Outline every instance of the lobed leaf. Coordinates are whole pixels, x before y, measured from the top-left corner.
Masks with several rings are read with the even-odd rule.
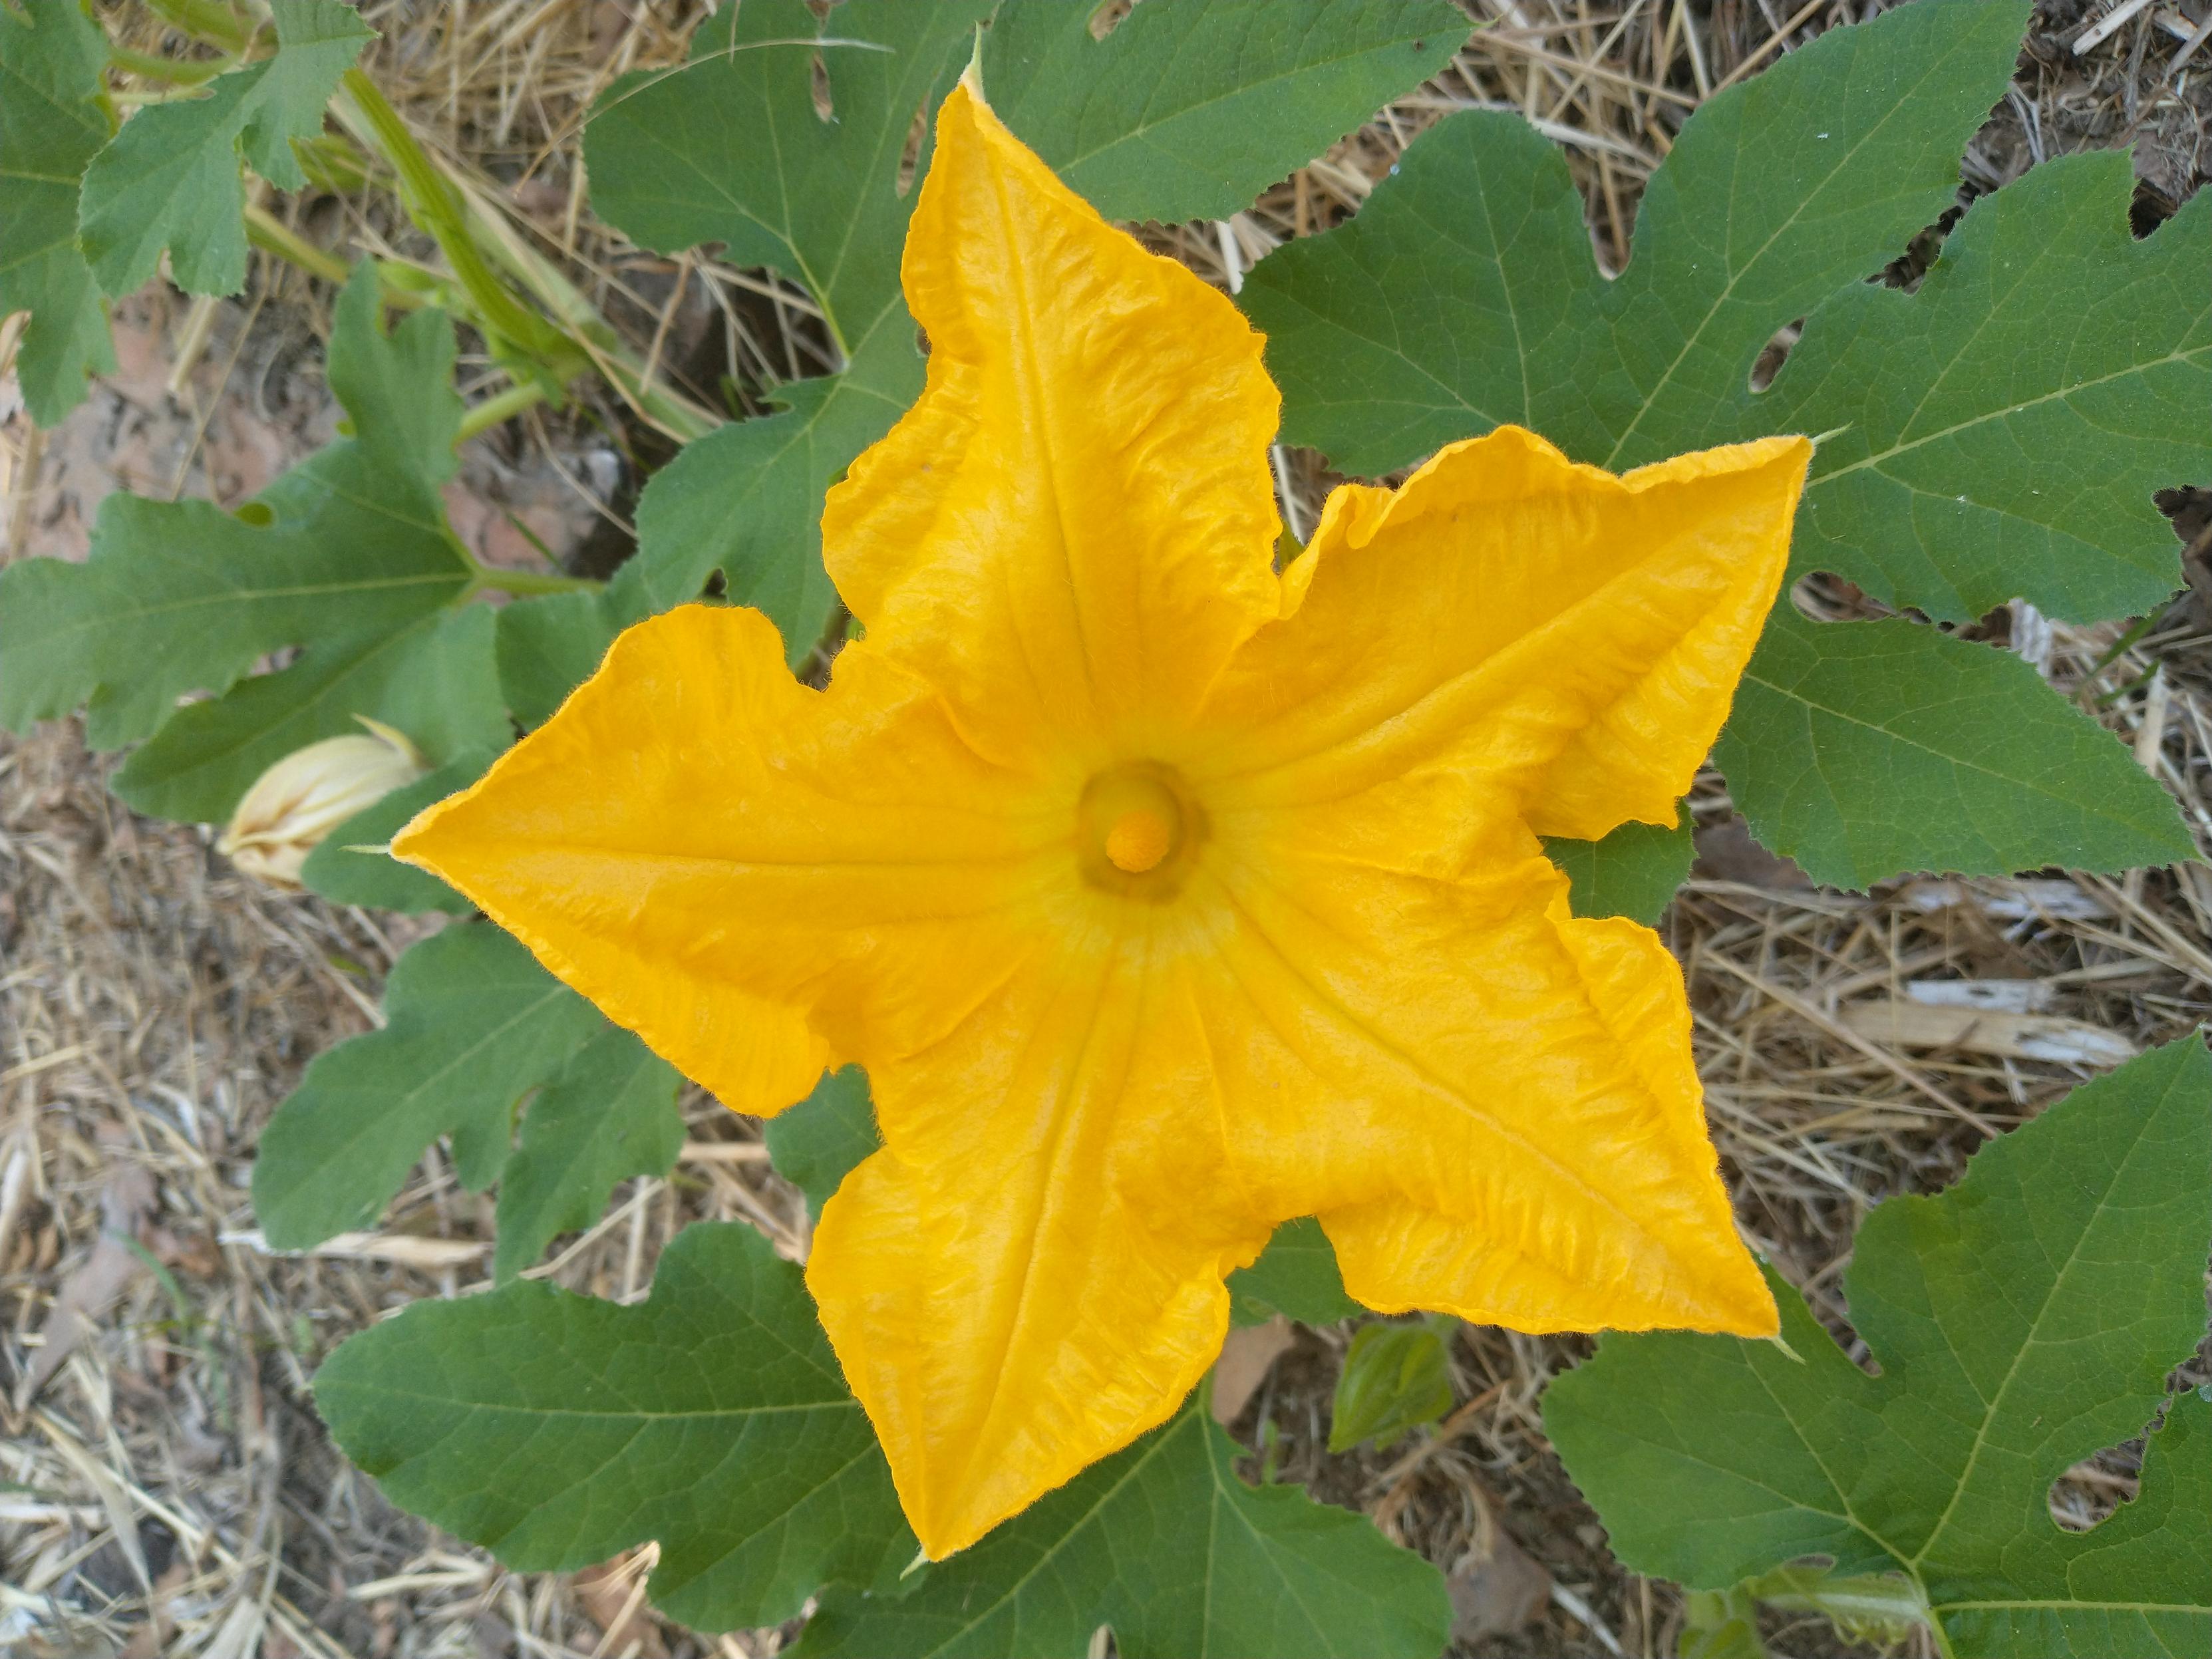
[[[16,729],[87,703],[87,738],[97,748],[112,749],[162,732],[118,776],[117,788],[139,810],[219,821],[262,768],[302,744],[355,729],[355,715],[369,714],[400,729],[441,764],[467,747],[503,747],[508,735],[495,690],[489,619],[447,614],[471,590],[472,566],[447,526],[440,489],[451,477],[460,404],[452,388],[453,332],[443,313],[425,309],[382,334],[375,276],[364,267],[348,285],[336,309],[328,374],[355,430],[289,471],[235,514],[200,501],[162,502],[118,493],[102,502],[88,562],[24,559],[0,572],[0,723]],[[236,684],[264,655],[290,645],[303,647],[301,659],[276,676]],[[178,713],[177,699],[197,690],[216,696]]]
[[[1890,605],[1907,605],[1940,620],[1970,621],[2020,594],[2051,615],[2076,622],[2149,612],[2179,583],[2179,546],[2152,496],[2177,482],[2212,482],[2212,200],[2194,198],[2150,238],[2134,240],[2127,219],[2134,179],[2128,155],[2116,150],[2057,158],[1975,204],[1915,294],[1853,283],[1820,306],[1772,387],[1741,422],[1832,433],[1815,458],[1792,558],[1797,570],[1835,570]]]
[[[661,1546],[649,1593],[670,1617],[708,1632],[776,1623],[794,1614],[825,1580],[891,1583],[915,1551],[872,1433],[815,1320],[799,1272],[742,1223],[688,1227],[661,1255],[649,1298],[629,1308],[524,1280],[467,1300],[419,1303],[344,1343],[315,1376],[316,1405],[340,1446],[398,1503],[525,1571],[573,1571],[651,1539]]]
[[[586,1042],[536,1095],[522,1121],[519,1146],[501,1169],[496,1212],[495,1278],[503,1282],[537,1260],[556,1233],[589,1227],[601,1214],[614,1185],[633,1176],[662,1176],[674,1165],[684,1139],[684,1125],[677,1104],[679,1075],[629,1031],[609,1026]]]
[[[1833,1343],[1798,1296],[1771,1272],[1789,1346],[1678,1334],[1607,1336],[1594,1358],[1551,1387],[1544,1408],[1547,1431],[1629,1566],[1719,1590],[1803,1555],[1825,1555],[1838,1574],[1899,1571],[1911,1582],[1955,1655],[2196,1654],[2212,1638],[2212,1408],[2193,1391],[2169,1399],[2166,1377],[2204,1335],[2203,1264],[2212,1241],[2212,1060],[2195,1036],[2146,1054],[1980,1150],[1952,1190],[1884,1202],[1863,1225],[1845,1283],[1850,1315],[1881,1371],[1869,1377]],[[2061,1531],[2048,1508],[2051,1483],[2084,1456],[2136,1435],[2162,1410],[2145,1453],[2140,1497],[2087,1534]]]
[[[1101,1624],[1112,1627],[1115,1651],[1131,1659],[1218,1653],[1302,1659],[1306,1656],[1358,1656],[1360,1659],[1429,1659],[1448,1643],[1452,1613],[1441,1576],[1427,1561],[1386,1540],[1364,1516],[1315,1503],[1293,1487],[1246,1485],[1235,1471],[1243,1452],[1194,1397],[1166,1425],[1091,1468],[959,1554],[932,1566],[920,1584],[898,1599],[833,1589],[794,1650],[804,1659],[883,1655],[1081,1659]]]
[[[243,289],[247,267],[240,155],[265,179],[284,189],[301,189],[307,181],[290,144],[320,133],[325,104],[374,32],[343,0],[270,0],[278,46],[273,55],[214,78],[203,95],[150,105],[135,114],[85,171],[79,207],[80,246],[101,288],[112,296],[131,292],[152,276],[166,248],[173,279],[188,293],[228,295]]]
[[[21,8],[0,3],[0,314],[29,312],[14,366],[33,421],[52,428],[85,398],[88,377],[112,371],[116,365],[101,295],[76,245],[77,195],[84,169],[111,137],[110,118],[105,102],[106,39],[76,0],[24,0]]]
[[[1445,61],[1468,32],[1465,17],[1442,0],[1336,1],[1297,9],[1249,0],[1153,0],[1099,43],[1089,36],[1090,9],[1049,0],[968,0],[925,8],[900,0],[847,0],[820,22],[801,0],[753,0],[702,27],[681,70],[627,77],[605,97],[586,134],[597,210],[637,241],[667,252],[720,240],[732,263],[768,265],[806,287],[840,357],[836,372],[777,387],[775,413],[721,428],[692,443],[647,483],[638,508],[639,561],[700,576],[720,569],[730,600],[758,606],[777,623],[794,667],[806,660],[835,611],[836,597],[820,563],[819,521],[823,495],[859,453],[886,432],[921,390],[922,363],[898,285],[898,262],[914,197],[901,166],[916,115],[928,116],[975,47],[976,25],[991,17],[981,70],[988,93],[1013,126],[1113,214],[1164,219],[1234,210]],[[518,714],[541,720],[596,662],[631,613],[608,604],[515,606],[501,647]],[[818,52],[833,115],[817,114],[811,70]],[[930,134],[925,125],[915,173],[928,163]],[[656,608],[697,595],[696,581]]]
[[[1826,433],[1798,522],[1797,569],[1837,569],[1894,605],[1962,619],[2017,593],[2076,618],[2150,608],[2179,580],[2178,544],[2149,501],[2153,489],[2212,474],[2212,283],[2206,281],[2208,210],[2196,208],[2142,244],[2127,239],[2125,159],[2084,157],[2039,169],[1972,209],[1916,295],[1864,283],[1951,201],[1960,149],[2008,83],[2026,8],[2011,1],[1926,0],[1822,37],[1705,106],[1689,122],[1645,194],[1629,267],[1610,284],[1597,273],[1574,187],[1555,149],[1513,116],[1454,116],[1419,139],[1349,225],[1280,250],[1254,270],[1243,292],[1285,396],[1285,433],[1358,473],[1382,473],[1504,421],[1532,425],[1579,458],[1613,468],[1789,428]],[[1992,657],[1926,633],[1908,647],[1901,625],[1814,629],[1780,605],[1718,755],[1758,836],[1823,881],[1860,885],[1910,869],[1998,873],[2056,862],[2104,870],[2188,854],[2191,843],[2172,802],[2049,692]],[[1752,369],[1777,331],[1802,318],[1804,335],[1768,391],[1753,390]],[[1945,734],[1911,710],[1971,708],[1966,729]]]
[[[474,782],[496,757],[494,750],[474,750],[395,791],[336,827],[308,856],[300,875],[303,886],[333,902],[405,912],[438,910],[458,915],[472,914],[475,905],[436,877],[391,858],[382,848],[418,811]]]
[[[1863,888],[1902,869],[1997,872],[2051,865],[2111,870],[2192,858],[2195,846],[2169,795],[2111,735],[2050,688],[2020,658],[1901,620],[1816,625],[1786,605],[1778,606],[1747,671],[1715,755],[1755,836],[1770,847],[1785,848],[1816,882]]]
[[[1226,217],[1368,119],[1376,109],[1441,70],[1470,34],[1467,15],[1443,0],[1313,0],[1295,8],[1265,0],[1158,0],[1127,15],[1103,41],[1092,35],[1093,9],[1055,0],[1006,0],[982,41],[982,84],[1001,120],[1109,219],[1171,221]]]
[[[853,459],[887,429],[921,388],[921,361],[898,288],[898,261],[914,196],[901,188],[901,160],[916,112],[931,110],[963,64],[989,0],[916,7],[896,0],[848,0],[822,22],[803,0],[751,0],[701,25],[682,68],[625,76],[604,97],[585,135],[595,210],[642,245],[669,252],[719,240],[732,264],[768,265],[807,288],[842,360],[839,374],[789,386],[784,412],[727,427],[692,444],[649,483],[639,507],[640,559],[701,559],[729,573],[732,598],[762,605],[782,632],[793,662],[802,661],[823,632],[836,599],[820,567],[821,498]],[[835,116],[817,114],[812,70],[818,52]]]
[[[179,708],[112,777],[109,786],[128,805],[150,816],[183,821],[220,822],[265,769],[308,744],[359,729],[356,716],[366,713],[403,732],[434,764],[504,746],[512,732],[499,696],[495,650],[495,616],[488,607],[475,605],[432,611],[391,631],[364,631],[311,643],[295,663],[276,672],[250,677],[221,697]]]
[[[252,1174],[252,1200],[265,1237],[276,1249],[308,1249],[340,1232],[372,1224],[434,1139],[450,1134],[461,1182],[473,1190],[488,1185],[507,1163],[517,1105],[607,1027],[592,1006],[541,969],[522,945],[488,922],[451,927],[411,947],[395,965],[386,988],[383,1029],[345,1041],[318,1055],[263,1132]]]

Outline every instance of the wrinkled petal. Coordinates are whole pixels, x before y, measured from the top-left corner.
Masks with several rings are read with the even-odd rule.
[[[1214,1360],[1227,1326],[1224,1273],[1255,1258],[1272,1228],[1248,1208],[1227,1168],[1212,1093],[1212,1060],[1177,963],[1194,945],[1157,909],[1011,958],[994,989],[960,1028],[926,1051],[879,1065],[872,1073],[886,1148],[860,1166],[823,1209],[807,1279],[848,1380],[877,1426],[908,1519],[930,1556],[940,1559],[1169,1416]]]
[[[597,675],[469,790],[426,811],[394,841],[395,854],[443,877],[530,946],[550,969],[737,1110],[768,1114],[804,1096],[827,1061],[929,1036],[962,1015],[973,983],[994,972],[1037,877],[1037,848],[1056,832],[1040,818],[1034,783],[980,762],[953,733],[928,690],[860,645],[843,652],[826,694],[791,678],[774,628],[757,611],[689,605],[624,632]]]
[[[961,723],[989,753],[1020,756],[1049,734],[1061,743],[1112,747],[1188,713],[1241,640],[1279,608],[1271,559],[1278,528],[1265,451],[1276,428],[1279,399],[1261,366],[1261,341],[1224,296],[1109,225],[1007,132],[964,86],[945,100],[902,270],[907,299],[931,343],[927,388],[916,405],[830,495],[823,522],[825,561],[840,592],[873,637],[945,692]]]
[[[1772,1302],[1735,1227],[1705,1123],[1680,971],[1655,933],[1627,921],[1581,921],[1568,915],[1565,883],[1524,829],[1504,824],[1486,831],[1477,873],[1455,880],[1380,869],[1331,850],[1322,828],[1304,826],[1304,845],[1217,865],[1213,872],[1239,924],[1214,957],[1204,1006],[1240,1181],[1267,1214],[1318,1213],[1335,1244],[1351,1294],[1382,1310],[1432,1309],[1529,1331],[1668,1327],[1759,1334],[1776,1329]]]
[[[1255,637],[1223,679],[1207,711],[1224,737],[1212,766],[1225,776],[1271,773],[1264,791],[1282,804],[1328,799],[1425,769],[1452,769],[1468,788],[1522,812],[1538,833],[1595,839],[1630,819],[1667,825],[1718,731],[1786,565],[1791,522],[1811,450],[1802,438],[1770,439],[1679,458],[1620,477],[1570,462],[1546,441],[1516,428],[1446,448],[1397,491],[1349,485],[1334,493],[1304,562],[1295,614]]]

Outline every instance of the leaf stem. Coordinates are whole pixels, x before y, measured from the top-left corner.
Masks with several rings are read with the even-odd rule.
[[[435,240],[478,314],[473,320],[565,381],[588,366],[588,356],[557,328],[521,306],[491,270],[467,228],[461,201],[373,81],[356,67],[347,70],[342,81],[341,105],[349,104],[373,136],[375,148],[399,174],[401,202],[418,225]]]
[[[462,416],[456,435],[457,446],[524,411],[547,401],[548,393],[541,383],[533,380],[519,382],[468,409]]]
[[[348,279],[350,269],[339,256],[306,240],[259,204],[248,203],[244,216],[249,242],[315,276],[342,286]],[[398,297],[387,289],[387,296],[402,304],[420,303],[419,296]]]
[[[110,66],[125,72],[185,88],[201,86],[233,66],[231,61],[191,61],[168,58],[111,44],[108,50]]]
[[[178,30],[195,39],[217,46],[236,56],[243,53],[258,33],[259,25],[242,17],[222,0],[148,0],[152,9]]]
[[[576,592],[598,592],[605,584],[595,579],[569,575],[563,573],[532,571],[485,564],[471,557],[471,574],[468,593],[495,589],[520,598]]]

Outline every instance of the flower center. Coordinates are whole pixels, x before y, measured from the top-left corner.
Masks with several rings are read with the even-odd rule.
[[[1203,837],[1204,819],[1177,775],[1154,763],[1135,763],[1097,775],[1085,789],[1079,809],[1079,855],[1085,874],[1093,884],[1132,896],[1165,898],[1179,887],[1197,842]]]
[[[1126,811],[1115,821],[1106,837],[1105,850],[1109,861],[1125,872],[1139,875],[1157,866],[1171,848],[1176,827],[1155,811],[1139,807]]]

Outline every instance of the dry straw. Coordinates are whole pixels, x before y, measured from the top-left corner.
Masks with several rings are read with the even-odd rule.
[[[644,1552],[576,1580],[519,1575],[390,1510],[322,1437],[306,1382],[337,1340],[417,1296],[468,1294],[485,1283],[489,1212],[434,1151],[379,1227],[294,1260],[260,1249],[246,1197],[253,1138],[309,1056],[373,1023],[380,980],[422,923],[265,893],[228,869],[194,831],[135,819],[104,793],[105,767],[67,726],[0,745],[0,1650],[39,1655],[750,1656],[776,1652],[788,1630],[701,1640],[659,1625],[641,1605]],[[1883,1196],[1950,1182],[1980,1141],[2123,1055],[2192,1027],[2212,999],[2212,877],[2203,868],[2103,878],[1909,882],[1867,896],[1819,892],[1747,844],[1717,776],[1694,797],[1704,863],[1662,927],[1687,972],[1713,1121],[1748,1231],[1842,1330],[1839,1280],[1855,1224]],[[592,221],[576,158],[581,112],[614,75],[677,59],[699,6],[625,0],[371,0],[363,10],[386,34],[368,65],[422,138],[625,331],[672,385],[757,386],[825,366],[806,296],[757,273],[639,254]],[[1350,214],[1419,130],[1464,106],[1520,111],[1566,147],[1605,263],[1623,264],[1639,190],[1698,100],[1831,26],[1881,8],[1862,0],[1479,0],[1483,28],[1447,70],[1229,223],[1146,233],[1212,280]],[[1344,1333],[1305,1334],[1270,1370],[1238,1426],[1278,1425],[1286,1476],[1352,1504],[1466,1579],[1514,1540],[1549,1573],[1531,1625],[1462,1650],[1492,1655],[1670,1654],[1675,1597],[1618,1569],[1543,1439],[1537,1401],[1576,1344],[1471,1329],[1454,1346],[1459,1409],[1436,1437],[1386,1458],[1327,1458],[1322,1417]],[[1968,188],[1985,191],[2055,153],[2134,142],[2145,214],[2166,211],[2202,179],[2212,17],[2203,0],[2045,0],[2011,99],[1967,155]],[[2143,632],[2057,627],[2018,606],[1972,630],[2016,649],[2130,742],[2212,842],[2212,631],[2193,592]],[[605,1219],[555,1253],[541,1273],[603,1297],[642,1295],[660,1248],[692,1219],[744,1219],[803,1255],[805,1209],[766,1166],[755,1127],[693,1097],[691,1141],[673,1175],[620,1190]],[[294,272],[260,260],[244,304],[178,308],[168,337],[189,453],[255,327],[295,331],[327,301]],[[373,194],[270,204],[311,242],[431,259],[431,248]],[[0,403],[0,524],[16,549],[73,424],[42,441]],[[537,411],[478,447],[508,468],[546,461],[575,475],[582,425]],[[2132,1490],[2124,1449],[2077,1469],[2054,1502],[2079,1522]],[[1279,472],[1307,524],[1330,481],[1315,456],[1290,452]],[[133,46],[166,44],[145,8],[114,7]],[[1856,592],[1825,587],[1805,596],[1838,616],[1866,612]],[[1791,1654],[1845,1652],[1823,1628],[1790,1632]],[[2195,580],[2212,514],[2184,507]]]

